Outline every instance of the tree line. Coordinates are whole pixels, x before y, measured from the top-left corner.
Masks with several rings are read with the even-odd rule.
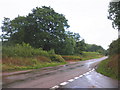
[[[109,12],[108,19],[112,20],[112,24],[113,28],[118,30],[119,33],[120,31],[120,1],[118,2],[110,2],[109,5],[108,14]],[[109,51],[109,55],[111,56],[115,55],[120,54],[120,35],[118,34],[119,35],[117,40],[114,40],[110,45],[108,51]]]
[[[2,38],[3,45],[7,45],[22,44],[23,42],[28,44],[35,48],[41,48],[44,50],[48,51],[53,49],[57,54],[71,55],[74,54],[82,54],[83,51],[89,51],[96,52],[105,53],[105,50],[100,46],[93,44],[95,45],[86,44],[83,38],[82,41],[79,33],[75,33],[70,31],[68,31],[68,29],[70,26],[67,21],[68,21],[63,14],[60,14],[54,11],[53,8],[44,6],[40,7],[37,7],[32,10],[32,12],[25,16],[19,16],[15,18],[12,20],[9,19],[11,18],[4,18],[2,28],[1,26],[3,34],[1,36],[1,40]]]

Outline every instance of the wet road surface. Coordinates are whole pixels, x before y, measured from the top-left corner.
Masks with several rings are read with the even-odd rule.
[[[19,74],[5,74],[4,72],[3,79],[3,88],[52,88],[50,89],[59,88],[115,88],[119,87],[116,85],[118,84],[117,81],[110,78],[104,76],[96,72],[95,72],[93,68],[95,68],[98,64],[101,61],[107,58],[108,57],[104,57],[102,58],[89,60],[85,61],[81,61],[76,63],[69,64],[61,66],[53,67],[44,68],[31,71]],[[85,74],[86,73],[88,74]]]
[[[72,82],[70,82],[67,84],[62,86],[62,85],[58,88],[117,88],[118,86],[118,82],[117,81],[107,77],[100,74],[95,71],[91,71],[93,72],[88,73],[85,75],[77,79]]]

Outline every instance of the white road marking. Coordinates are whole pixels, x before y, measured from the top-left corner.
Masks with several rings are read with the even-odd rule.
[[[78,79],[80,77],[76,77],[73,79]]]
[[[77,77],[73,77],[75,78],[73,79],[68,80],[68,82],[64,82],[59,85],[62,86],[68,84],[68,83],[73,81],[79,78],[85,76],[83,75],[87,75],[91,72],[95,70],[94,67],[93,69]],[[53,87],[50,89],[55,89],[60,87],[57,85]]]
[[[84,76],[82,75],[78,76],[80,77]]]
[[[90,73],[88,72],[85,74],[88,75]]]
[[[86,75],[86,73],[82,74],[85,75]]]
[[[60,84],[62,86],[68,84],[68,82],[64,82]]]
[[[93,72],[91,71],[93,70],[89,71],[89,73]]]
[[[59,86],[57,85],[51,88],[52,89],[59,88]]]
[[[95,70],[94,67],[91,71],[91,72]]]
[[[71,80],[67,80],[70,82],[74,81],[74,79],[69,79]]]

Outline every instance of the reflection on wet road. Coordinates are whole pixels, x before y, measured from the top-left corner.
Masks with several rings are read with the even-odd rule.
[[[82,61],[74,63],[61,66],[53,67],[44,68],[35,70],[33,70],[27,73],[13,74],[8,73],[3,75],[3,88],[53,88],[51,87],[58,88],[104,88],[110,88],[117,87],[117,81],[104,76],[94,71],[90,72],[94,68],[98,65],[99,62],[107,58],[108,57],[102,57],[104,58],[95,59],[84,61]],[[86,73],[88,74],[85,74]]]
[[[62,88],[118,88],[118,84],[117,80],[113,80],[113,79],[107,77],[100,74],[95,71],[94,71],[90,72],[90,73],[83,76],[84,77],[77,78],[79,79],[72,81],[74,82],[71,82],[66,85],[59,87]]]

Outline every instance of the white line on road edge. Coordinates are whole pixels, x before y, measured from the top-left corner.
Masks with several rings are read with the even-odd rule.
[[[78,76],[80,77],[84,76],[82,75]]]
[[[67,80],[70,82],[74,81],[74,79],[69,79],[71,80]]]
[[[88,75],[90,73],[88,72],[85,74]]]
[[[64,82],[51,88],[50,89],[54,90],[55,89],[61,87],[59,86],[63,86],[69,83],[70,82],[72,82],[77,79],[89,74],[91,72],[95,70],[94,68],[88,72],[85,73],[77,77],[73,77],[75,78],[73,79],[68,80],[68,82]]]
[[[68,82],[64,82],[59,85],[62,86],[68,84]]]
[[[90,71],[94,71],[95,69],[94,68]]]
[[[85,76],[86,74],[87,73],[82,74]]]
[[[78,79],[80,77],[76,77],[73,79]]]
[[[50,89],[55,89],[60,87],[57,85],[53,87]]]

